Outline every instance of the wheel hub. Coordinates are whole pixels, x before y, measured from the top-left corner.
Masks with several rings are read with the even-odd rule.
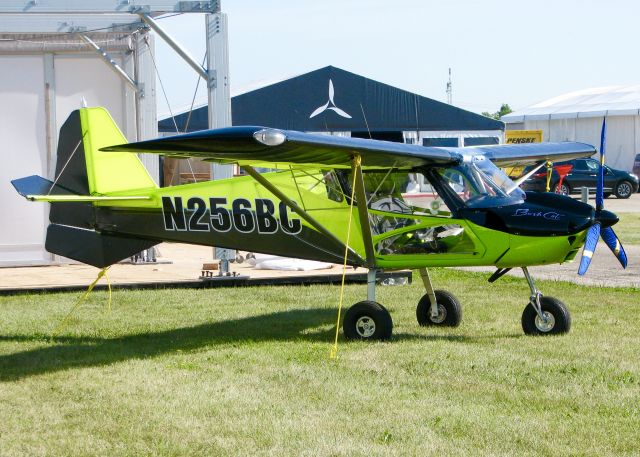
[[[554,315],[547,311],[543,311],[543,318],[537,315],[535,318],[535,325],[538,330],[542,332],[546,333],[550,331],[554,328],[555,324],[555,320]]]
[[[368,338],[372,336],[375,332],[376,328],[375,321],[371,317],[367,316],[361,316],[356,322],[356,331],[360,337],[364,338]]]
[[[445,307],[443,305],[439,304],[438,305],[438,312],[437,316],[430,315],[430,319],[431,321],[436,324],[440,324],[444,322],[447,316],[447,312]]]
[[[626,183],[624,183],[620,185],[618,189],[620,195],[624,197],[625,197],[630,194],[631,194],[631,190],[632,190],[630,185]]]

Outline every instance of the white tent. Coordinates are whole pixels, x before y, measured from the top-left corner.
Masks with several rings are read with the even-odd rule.
[[[640,85],[626,85],[595,88],[572,92],[544,101],[502,117],[501,120],[507,124],[507,130],[519,129],[544,130],[544,141],[577,141],[593,144],[599,149],[602,118],[607,116],[607,153],[606,162],[610,167],[628,170],[632,169],[635,155],[640,152]]]

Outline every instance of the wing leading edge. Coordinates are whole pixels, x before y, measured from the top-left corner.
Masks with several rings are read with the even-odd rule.
[[[453,149],[426,147],[400,143],[316,134],[256,127],[230,127],[222,129],[209,130],[139,142],[107,147],[102,149],[106,151],[123,151],[153,153],[182,158],[191,157],[217,162],[256,165],[267,163],[318,166],[336,168],[350,168],[354,152],[360,154],[363,167],[372,168],[412,168],[429,165],[445,165],[459,163],[463,157]]]
[[[483,155],[501,167],[532,164],[537,162],[546,161],[557,162],[590,156],[597,152],[594,146],[587,144],[575,142],[558,142],[554,143],[537,143],[497,145],[474,147],[468,149],[472,149],[477,153]]]
[[[418,145],[299,132],[252,126],[245,126],[202,131],[138,142],[105,147],[102,151],[125,151],[139,153],[152,153],[181,158],[191,157],[215,162],[254,165],[299,165],[315,167],[350,168],[354,152],[360,154],[363,168],[403,168],[410,169],[423,166],[444,166],[459,163],[466,154],[482,154],[499,166],[523,165],[543,161],[561,161],[590,156],[596,152],[594,146],[575,142],[496,145],[464,148],[426,147]]]

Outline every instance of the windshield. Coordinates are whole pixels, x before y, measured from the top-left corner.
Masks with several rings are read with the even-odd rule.
[[[437,169],[438,173],[457,195],[469,207],[478,207],[501,206],[514,204],[524,201],[525,193],[500,169],[482,155],[474,155],[465,157],[463,163],[455,167],[441,168]]]

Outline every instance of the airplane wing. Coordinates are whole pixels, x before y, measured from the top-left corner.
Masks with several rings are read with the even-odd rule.
[[[520,165],[526,165],[544,161],[558,162],[585,157],[589,157],[597,152],[594,146],[582,143],[572,142],[560,142],[558,143],[539,143],[513,144],[482,146],[469,148],[480,154],[482,154],[500,167],[504,167]]]
[[[301,165],[315,167],[350,168],[353,154],[357,152],[361,156],[363,168],[411,168],[428,165],[448,165],[458,163],[462,160],[462,155],[453,148],[426,147],[401,143],[289,131],[260,127],[230,127],[221,129],[209,130],[101,148],[105,151],[124,151],[144,153],[154,153],[181,158],[193,157],[215,162],[254,165],[272,164],[281,165]]]
[[[208,130],[138,142],[111,146],[100,149],[106,151],[125,151],[141,153],[153,153],[180,158],[192,157],[215,162],[277,167],[284,165],[301,165],[313,167],[349,168],[355,151],[361,155],[363,168],[412,168],[431,165],[452,165],[460,162],[466,154],[483,154],[499,166],[525,165],[542,161],[561,161],[590,156],[596,152],[593,146],[575,142],[496,145],[461,148],[430,147],[392,142],[298,132],[260,127],[231,127],[220,129]]]

